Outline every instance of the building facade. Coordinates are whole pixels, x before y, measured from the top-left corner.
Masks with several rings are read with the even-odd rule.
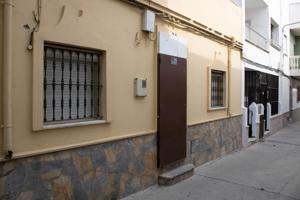
[[[292,117],[291,106],[291,99],[292,99],[290,86],[291,82],[289,62],[287,57],[289,49],[287,42],[288,41],[286,25],[289,23],[289,5],[288,1],[244,0],[244,48],[243,52],[244,78],[243,83],[244,87],[243,107],[245,108],[244,117],[243,132],[249,137],[245,139],[245,145],[248,141],[252,141],[262,137],[269,132],[273,133],[285,126]]]
[[[273,133],[285,126],[290,120],[299,120],[299,102],[300,98],[299,93],[299,64],[298,39],[300,23],[300,16],[296,13],[299,8],[299,1],[294,0],[284,1],[270,1],[262,0],[252,1],[244,0],[244,45],[243,54],[244,76],[242,81],[244,86],[244,96],[242,108],[244,111],[243,130],[244,136],[244,144],[257,139],[268,133]]]
[[[242,45],[242,5],[240,1],[222,0],[217,1],[191,0],[188,4],[183,0],[177,1],[157,0],[153,1],[139,0],[130,1],[122,0],[78,1],[4,0],[0,12],[0,26],[1,78],[1,120],[2,124],[0,142],[1,151],[0,176],[0,198],[9,199],[21,198],[26,199],[117,199],[146,188],[156,183],[159,175],[163,172],[186,163],[191,163],[197,166],[241,148],[242,144],[241,84],[243,75],[241,55]],[[212,10],[220,15],[212,14]]]
[[[290,71],[291,80],[292,96],[292,113],[293,117],[295,120],[299,120],[300,104],[300,78],[299,74],[300,76],[299,51],[299,42],[300,33],[299,35],[300,25],[300,16],[297,11],[300,7],[300,1],[292,0],[294,1],[289,1],[287,2],[287,6],[289,10],[289,14],[288,16],[289,22],[285,27],[285,32],[287,40],[287,51],[285,55],[286,63],[288,63]]]

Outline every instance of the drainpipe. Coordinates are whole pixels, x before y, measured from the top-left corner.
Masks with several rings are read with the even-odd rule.
[[[13,154],[12,147],[12,27],[13,19],[12,21],[13,15],[13,0],[2,0],[3,8],[3,51],[2,82],[3,86],[2,90],[2,118],[3,138],[3,148],[6,159],[11,159]]]
[[[232,59],[231,57],[232,53],[232,47],[233,49],[235,42],[235,40],[232,36],[231,41],[232,42],[228,47],[228,53],[227,51],[228,56],[227,71],[228,75],[227,76],[228,81],[227,82],[228,86],[228,90],[227,92],[228,96],[227,105],[227,115],[230,116],[231,116],[231,94],[230,96],[231,90],[231,75]]]
[[[231,48],[232,47],[228,46],[228,53],[227,51],[228,56],[227,71],[228,75],[227,76],[228,81],[227,79],[228,88],[227,86],[228,89],[227,94],[228,94],[227,107],[227,115],[230,116],[230,105],[231,107],[230,100],[231,100],[230,97],[231,96],[230,93],[230,77],[231,71],[230,73],[231,63]]]

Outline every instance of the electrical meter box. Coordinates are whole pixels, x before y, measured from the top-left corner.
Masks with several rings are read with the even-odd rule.
[[[147,96],[147,79],[136,78],[134,81],[135,92],[135,96],[139,97],[143,97]]]
[[[143,16],[143,25],[142,30],[147,32],[151,32],[151,33],[155,32],[155,13],[149,10],[145,10]]]

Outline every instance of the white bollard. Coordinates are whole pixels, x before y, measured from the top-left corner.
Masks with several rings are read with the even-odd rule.
[[[257,116],[258,122],[257,120],[258,128],[258,134],[256,136],[257,139],[261,138],[260,137],[259,133],[260,133],[261,130],[264,134],[265,125],[264,121],[262,122],[263,124],[259,124],[261,123],[260,118],[263,114],[264,116],[264,110],[265,112],[264,105],[262,104],[257,104],[258,111],[257,114],[258,114]],[[262,125],[263,129],[262,127],[263,130],[262,131],[260,125]],[[264,137],[264,135],[263,133],[261,137]]]
[[[243,116],[242,127],[242,143],[243,147],[247,147],[248,145],[248,139],[249,135],[248,130],[249,132],[248,119],[248,109],[244,107],[242,107]]]
[[[266,127],[269,132],[271,129],[271,104],[269,103],[267,103],[267,114],[266,118],[267,122],[267,127]]]
[[[258,107],[256,103],[254,102],[249,106],[250,116],[250,121],[249,121],[252,126],[252,134],[255,138],[258,135],[257,130],[258,130],[257,128],[259,121],[258,111]]]

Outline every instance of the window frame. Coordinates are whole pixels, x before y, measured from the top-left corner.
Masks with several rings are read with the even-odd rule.
[[[278,50],[281,50],[282,47],[280,45],[280,40],[279,42],[280,36],[280,30],[279,30],[280,28],[278,23],[272,18],[270,20],[270,42],[271,46]]]
[[[209,67],[208,70],[208,106],[208,111],[225,110],[226,110],[228,106],[227,107],[228,101],[228,93],[227,95],[228,89],[228,82],[227,71],[220,67]],[[223,73],[223,78],[224,76],[223,83],[223,88],[224,86],[223,95],[223,106],[212,106],[212,75],[214,71],[221,72]]]
[[[33,50],[32,57],[33,61],[32,76],[32,131],[41,131],[51,129],[65,128],[90,125],[95,125],[108,124],[112,122],[112,83],[111,74],[113,70],[109,62],[111,54],[108,52],[111,52],[111,47],[107,45],[105,41],[101,40],[93,35],[86,40],[78,40],[79,36],[75,34],[70,37],[69,35],[62,36],[59,31],[49,31],[45,32],[41,31],[34,35],[33,42]],[[44,109],[43,105],[44,95],[43,81],[44,75],[43,58],[44,54],[44,42],[51,43],[61,45],[66,45],[72,47],[76,47],[85,49],[89,49],[99,51],[103,53],[101,63],[102,64],[101,71],[102,71],[100,80],[102,80],[102,89],[100,97],[100,102],[102,102],[102,119],[88,120],[76,122],[63,123],[47,125],[44,124]]]
[[[75,52],[79,54],[91,54],[92,56],[97,55],[99,59],[97,65],[98,76],[97,77],[97,84],[98,88],[97,97],[97,101],[93,103],[95,104],[93,105],[98,104],[96,109],[94,110],[98,113],[97,114],[98,117],[91,117],[71,119],[67,119],[55,120],[45,121],[46,114],[45,113],[45,105],[43,105],[44,121],[44,126],[55,126],[71,124],[82,123],[87,123],[93,121],[99,121],[103,120],[103,115],[102,113],[103,107],[101,99],[102,97],[102,85],[103,87],[102,78],[102,70],[101,70],[103,66],[102,60],[105,54],[106,53],[102,51],[89,48],[85,48],[76,46],[72,46],[65,44],[58,44],[44,41],[44,55],[43,60],[45,66],[46,62],[45,54],[46,54],[45,50],[48,49],[57,50],[62,51],[62,50],[66,51],[70,51],[72,55]],[[45,98],[46,92],[45,94],[46,90],[44,89],[43,97],[44,99],[44,103],[42,104],[45,104],[45,100],[47,101],[46,96]],[[77,61],[76,65],[72,65],[79,68],[79,61]],[[46,69],[44,65],[44,79],[45,81],[45,76],[46,74],[45,69]],[[76,88],[78,83],[72,84],[72,86],[76,86]],[[45,89],[45,83],[43,80],[43,85]],[[62,57],[61,59],[63,60],[66,58]],[[70,116],[71,118],[71,113],[72,111],[70,110]],[[77,99],[79,94],[77,92]],[[56,60],[52,62],[57,62],[57,60]],[[70,97],[71,99],[71,93],[70,95],[69,93]],[[61,87],[59,86],[57,85],[57,87]],[[52,101],[51,99],[48,101]],[[55,76],[54,81],[56,78]],[[72,59],[72,57],[69,58]],[[79,109],[79,107],[76,108]]]

